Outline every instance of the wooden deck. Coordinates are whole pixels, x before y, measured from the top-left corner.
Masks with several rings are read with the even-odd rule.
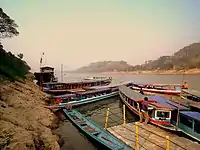
[[[183,137],[179,137],[179,136],[166,131],[152,125],[148,124],[147,125],[143,124],[139,124],[139,143],[143,146],[139,146],[139,149],[142,150],[146,150],[144,149],[151,150],[159,150],[166,149],[166,136],[169,136],[171,141],[173,141],[173,142],[177,144],[173,144],[172,142],[170,142],[170,150],[195,150],[199,150],[200,146],[197,142],[194,142],[188,139]],[[134,123],[129,123],[125,125],[126,126],[120,125],[108,128],[107,130],[118,138],[120,139],[127,144],[135,148],[135,127]],[[160,137],[156,135],[160,135],[162,137]],[[181,147],[177,146],[180,145]]]

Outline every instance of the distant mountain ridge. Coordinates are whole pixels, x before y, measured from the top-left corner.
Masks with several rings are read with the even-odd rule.
[[[82,67],[76,70],[75,72],[99,72],[128,71],[141,71],[166,70],[172,70],[172,69],[176,70],[187,69],[200,68],[200,43],[195,43],[181,49],[173,54],[172,56],[162,56],[155,60],[151,60],[145,61],[145,63],[141,65],[137,65],[133,66],[124,61],[108,61],[96,62],[92,63],[87,66]]]
[[[91,63],[87,66],[82,67],[76,70],[75,72],[98,72],[96,73],[100,72],[104,72],[117,71],[122,71],[130,69],[132,66],[133,65],[129,65],[127,62],[123,61],[100,61],[102,62],[97,62]]]

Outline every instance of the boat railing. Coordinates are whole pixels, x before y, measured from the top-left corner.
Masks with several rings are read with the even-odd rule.
[[[109,108],[108,108],[106,112],[106,116],[104,128],[123,141],[133,148],[133,149],[138,150],[141,148],[146,150],[149,149],[148,145],[151,145],[151,147],[157,147],[160,149],[170,150],[171,148],[175,149],[179,149],[188,150],[184,146],[179,144],[172,140],[171,141],[169,136],[164,137],[163,135],[158,134],[158,133],[148,129],[144,126],[142,126],[137,122],[133,122],[133,120],[126,118],[125,104],[124,106],[123,104],[123,111],[118,107],[114,108],[115,107]],[[101,112],[102,108],[98,108],[100,109],[96,111],[96,113],[87,114],[86,117],[90,117],[91,120],[93,118],[91,117],[95,117],[98,115],[102,115],[103,113]],[[159,139],[160,143],[159,142],[155,142],[155,139]],[[116,111],[116,109],[120,109],[119,111]],[[150,138],[150,134],[151,136],[153,138]],[[145,134],[141,134],[144,133],[145,131]],[[128,135],[125,134],[127,133]],[[167,142],[162,142],[165,141]],[[162,144],[165,143],[167,144]]]

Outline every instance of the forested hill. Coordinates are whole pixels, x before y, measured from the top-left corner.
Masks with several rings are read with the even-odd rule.
[[[103,61],[101,62],[97,62],[91,63],[87,66],[82,67],[76,70],[75,72],[103,72],[118,71],[123,71],[131,68],[132,66],[127,63],[128,62],[122,61]]]
[[[132,71],[141,70],[167,70],[174,69],[179,70],[184,68],[185,69],[200,68],[200,43],[194,43],[181,49],[173,54],[172,56],[162,56],[156,60],[154,60],[146,61],[146,63],[142,65],[137,65],[132,68],[134,70]]]
[[[103,72],[122,71],[136,71],[155,70],[172,70],[170,69],[180,70],[184,68],[185,69],[200,68],[200,43],[195,43],[181,49],[170,56],[162,56],[159,58],[155,60],[153,60],[145,61],[145,63],[141,65],[137,65],[133,66],[124,61],[110,61],[96,62],[92,63],[87,66],[82,67],[76,70],[75,72]]]

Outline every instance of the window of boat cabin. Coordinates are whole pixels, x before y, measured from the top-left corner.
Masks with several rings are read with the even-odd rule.
[[[200,133],[200,121],[194,120],[194,132],[198,133],[199,135]]]
[[[184,116],[185,115],[180,115],[180,123],[192,129],[193,127],[193,123],[192,119],[189,118]]]
[[[157,113],[156,114],[156,118],[158,118],[165,119],[163,118],[167,119],[170,118],[170,112],[168,111],[156,111]]]

